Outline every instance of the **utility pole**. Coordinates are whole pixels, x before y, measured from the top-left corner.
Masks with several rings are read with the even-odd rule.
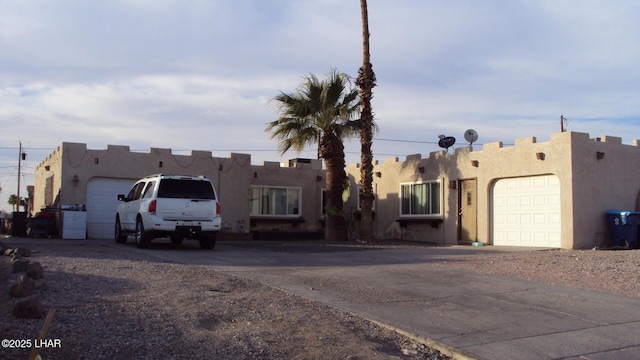
[[[17,193],[17,210],[15,211],[19,212],[20,210],[21,201],[20,192],[21,172],[21,161],[25,159],[26,159],[26,155],[22,150],[22,146],[20,141],[19,143],[19,150],[18,173],[17,186],[18,184]]]
[[[15,211],[19,212],[20,210],[20,185],[21,169],[22,149],[21,142],[19,142],[19,153],[18,170],[17,189],[17,210]]]

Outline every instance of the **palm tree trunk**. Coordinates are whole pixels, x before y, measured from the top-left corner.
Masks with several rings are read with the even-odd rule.
[[[362,126],[360,135],[361,149],[360,202],[361,213],[359,227],[359,236],[361,241],[366,242],[374,242],[373,223],[373,215],[372,206],[374,197],[372,184],[373,180],[373,157],[371,147],[372,147],[373,125],[373,115],[371,106],[372,90],[375,85],[375,77],[370,60],[368,18],[367,0],[361,0],[362,27],[363,47],[363,64],[359,71],[359,75],[357,80],[357,84],[360,88],[361,110],[361,122]]]
[[[342,194],[347,180],[345,168],[344,151],[344,146],[341,140],[329,133],[325,133],[321,138],[319,147],[321,154],[324,159],[326,168],[327,203],[326,216],[325,240],[330,241],[348,241],[348,236],[347,225],[344,210]]]

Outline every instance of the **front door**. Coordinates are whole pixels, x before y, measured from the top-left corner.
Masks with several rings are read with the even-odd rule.
[[[471,179],[469,180],[463,180],[459,182],[458,201],[459,243],[468,243],[477,241],[477,200],[476,179]]]

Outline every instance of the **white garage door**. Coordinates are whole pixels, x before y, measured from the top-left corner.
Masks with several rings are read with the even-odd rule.
[[[561,248],[560,201],[560,186],[559,179],[554,175],[504,179],[498,180],[493,187],[493,245],[544,247]]]
[[[87,231],[89,239],[110,239],[114,237],[115,214],[119,203],[117,199],[117,194],[127,194],[136,180],[124,179],[102,178],[93,178],[88,182],[87,189]]]

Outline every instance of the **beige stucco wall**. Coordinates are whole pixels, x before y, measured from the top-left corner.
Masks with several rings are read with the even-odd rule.
[[[292,231],[313,232],[322,231],[323,227],[321,222],[322,216],[321,202],[322,190],[325,186],[326,177],[321,160],[312,159],[309,163],[294,162],[289,167],[289,163],[281,164],[277,162],[266,162],[261,166],[252,166],[251,185],[260,186],[277,186],[297,187],[301,189],[302,206],[301,207],[300,222],[289,221],[285,218],[278,219],[252,216],[252,230],[259,231]],[[249,196],[247,189],[247,197]]]
[[[170,174],[203,175],[212,180],[215,185],[222,206],[223,226],[227,232],[250,232],[250,197],[249,190],[252,185],[297,186],[303,189],[302,217],[305,221],[296,226],[295,230],[316,231],[320,229],[319,198],[324,182],[324,173],[321,160],[313,160],[308,164],[282,164],[275,162],[269,162],[261,166],[251,165],[251,155],[231,153],[229,158],[213,157],[211,151],[191,151],[189,155],[174,154],[171,149],[153,148],[146,152],[132,152],[128,146],[109,145],[103,150],[87,149],[86,144],[65,142],[59,146],[36,167],[34,198],[34,207],[37,211],[53,204],[45,201],[45,191],[47,178],[53,178],[53,199],[59,193],[59,205],[86,204],[88,183],[91,179],[102,178],[129,179],[133,181],[148,175],[160,173]],[[273,222],[268,225],[270,230],[290,227],[290,222]]]
[[[36,166],[34,184],[34,210],[35,212],[39,211],[47,206],[51,206],[59,192],[62,176],[62,149],[64,144],[59,146],[40,163]],[[51,191],[53,192],[52,197],[49,201],[45,201],[45,187],[48,179],[51,179],[51,182],[54,188]]]
[[[638,140],[634,140],[631,145],[622,144],[620,137],[603,136],[598,139],[589,139],[588,134],[572,133],[572,150],[574,206],[572,217],[574,221],[574,241],[579,248],[592,248],[607,237],[606,217],[602,213],[611,210],[617,210],[636,211],[640,210],[637,204],[640,188],[640,148]],[[600,159],[598,153],[602,154]]]
[[[136,180],[145,176],[158,173],[196,175],[203,175],[211,179],[215,185],[222,207],[224,221],[234,225],[239,221],[249,222],[249,202],[237,201],[238,194],[245,194],[250,182],[251,156],[246,154],[230,154],[229,158],[213,157],[211,151],[191,151],[191,155],[175,155],[170,149],[152,148],[147,152],[131,152],[128,146],[109,145],[106,150],[95,150],[87,149],[86,144],[72,143],[65,142],[36,167],[34,205],[37,210],[46,207],[44,191],[47,177],[53,177],[54,195],[60,193],[59,205],[86,204],[87,185],[92,178],[111,178]]]
[[[409,156],[403,161],[393,158],[374,164],[374,172],[381,176],[374,176],[374,190],[376,194],[376,212],[373,230],[378,238],[397,238],[426,241],[441,244],[458,244],[458,191],[451,185],[466,179],[477,179],[477,241],[492,244],[491,198],[493,186],[497,180],[507,178],[546,175],[556,175],[560,181],[561,203],[561,248],[590,248],[607,236],[605,211],[614,208],[635,210],[640,188],[640,148],[635,140],[632,145],[622,145],[619,138],[603,137],[598,141],[582,133],[563,132],[551,135],[550,141],[538,143],[534,137],[517,139],[514,145],[506,147],[500,142],[486,144],[479,150],[462,147],[448,153],[444,151],[433,152],[424,158],[419,154]],[[399,218],[399,184],[405,182],[431,181],[441,180],[443,193],[443,223],[436,228],[430,224],[411,223],[402,229],[395,220]],[[356,163],[346,167],[354,190],[360,178],[360,168]],[[347,203],[347,210],[357,209],[355,190]],[[604,159],[599,160],[595,157],[598,151],[605,153]],[[538,159],[537,153],[543,154],[542,159]],[[472,161],[477,161],[477,167],[472,165]]]

